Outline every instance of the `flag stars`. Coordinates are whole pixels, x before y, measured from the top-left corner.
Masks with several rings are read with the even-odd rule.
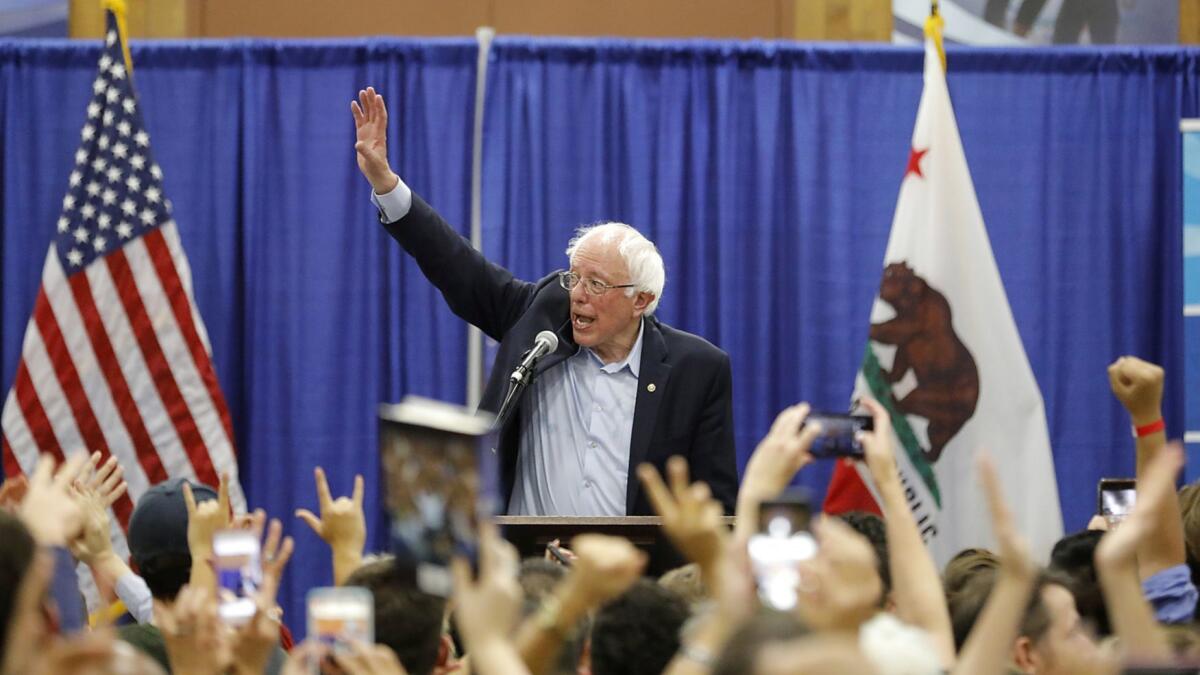
[[[126,185],[131,192],[136,192],[140,189],[141,185],[141,181],[135,176],[129,176],[125,182]]]
[[[129,136],[131,132],[131,127],[128,122],[123,120],[117,124],[117,129],[121,136]]]
[[[85,124],[81,131],[81,136],[84,141],[88,141],[92,140],[95,136],[95,128],[90,124]]]
[[[162,172],[158,164],[153,164],[150,169],[151,175],[156,179],[161,181],[163,176]]]
[[[131,199],[127,199],[122,202],[121,208],[123,212],[127,215],[131,216],[135,215],[137,210],[135,202]]]
[[[107,162],[103,158],[97,157],[91,164],[92,168],[97,172],[103,172],[107,166]]]
[[[85,203],[80,210],[81,215],[85,220],[89,220],[95,216],[95,206],[90,203]]]
[[[138,170],[142,170],[145,165],[145,157],[139,154],[134,154],[129,161],[130,165],[134,167],[134,169]]]
[[[103,114],[103,124],[107,126],[112,125],[115,118],[114,112],[111,110],[106,110]]]
[[[84,227],[81,226],[74,230],[73,235],[76,241],[81,243],[86,242],[89,238],[89,234],[88,230]]]
[[[162,194],[159,189],[153,186],[149,186],[144,192],[145,199],[151,203],[158,203]]]
[[[125,68],[123,64],[118,63],[112,66],[110,70],[110,74],[112,78],[117,79],[123,79],[126,73]]]
[[[67,259],[71,266],[78,267],[82,263],[83,257],[82,253],[78,250],[73,248],[67,253]]]
[[[104,54],[101,58],[99,62],[99,67],[101,71],[105,71],[109,69],[112,64],[112,58],[108,54]]]
[[[114,30],[109,30],[106,34],[106,45],[110,46],[114,45],[117,39],[117,34]]]
[[[75,198],[72,194],[67,194],[63,199],[63,208],[68,211],[72,210],[75,205]]]
[[[101,189],[101,185],[97,181],[92,181],[87,184],[86,189],[89,196],[94,197],[100,193]]]
[[[97,235],[93,240],[93,247],[96,252],[103,252],[107,245],[107,241],[104,236]]]
[[[128,150],[128,146],[123,143],[119,141],[112,145],[112,152],[115,158],[125,158]]]
[[[143,225],[148,227],[152,225],[155,221],[155,214],[153,210],[146,208],[141,212],[140,217],[141,222],[142,221]]]
[[[60,234],[64,234],[69,230],[70,220],[64,216],[60,216],[57,222],[57,230]]]
[[[111,183],[115,183],[119,181],[123,175],[120,169],[114,166],[108,169],[106,173],[107,180]]]
[[[82,173],[77,169],[72,171],[69,177],[69,183],[71,187],[77,187],[81,183],[82,177]]]
[[[134,136],[135,142],[140,146],[144,147],[148,146],[149,140],[148,134],[144,131],[138,131]]]
[[[111,205],[115,203],[117,194],[113,189],[109,188],[104,190],[102,197],[102,200],[105,205]],[[104,218],[102,217],[102,223]]]
[[[94,101],[87,106],[87,114],[89,119],[96,119],[101,114],[102,106],[98,103]]]
[[[97,77],[93,84],[93,90],[94,94],[101,94],[107,88],[107,84],[105,80],[101,77]]]
[[[128,97],[123,100],[122,105],[124,109],[127,114],[132,114],[136,107],[136,102],[131,98]]]
[[[921,160],[928,151],[928,148],[922,150],[918,150],[914,147],[910,150],[910,155],[904,177],[913,174],[924,179],[920,164]]]
[[[76,151],[75,159],[77,165],[81,165],[85,163],[87,159],[88,155],[86,150],[82,148]]]
[[[132,233],[132,228],[131,224],[123,220],[117,227],[116,230],[117,234],[123,239],[127,239],[131,237]]]
[[[111,226],[111,216],[107,213],[101,213],[98,218],[98,228],[101,230],[108,230]]]
[[[121,97],[121,93],[118,89],[114,87],[110,87],[107,91],[105,95],[106,98],[109,103],[114,103]]]
[[[101,135],[98,140],[98,145],[101,150],[104,150],[108,148],[110,141],[108,135]]]

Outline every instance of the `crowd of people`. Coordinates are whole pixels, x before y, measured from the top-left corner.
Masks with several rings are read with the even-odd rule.
[[[1137,504],[1124,520],[1095,518],[1086,531],[1064,536],[1047,560],[1035,560],[1013,522],[987,455],[978,463],[979,487],[989,506],[995,549],[965,549],[940,570],[921,538],[898,475],[889,417],[880,405],[867,400],[875,428],[859,435],[883,517],[862,513],[814,518],[815,554],[797,563],[796,607],[786,612],[761,603],[746,545],[759,526],[758,506],[779,496],[811,459],[808,450],[817,432],[803,403],[782,411],[755,450],[743,474],[732,531],[707,485],[689,480],[689,467],[679,456],[669,461],[665,476],[647,464],[637,474],[669,540],[690,563],[656,578],[646,577],[647,555],[625,539],[597,534],[579,535],[563,550],[567,565],[541,558],[522,560],[491,523],[481,527],[478,566],[458,558],[452,565],[454,592],[448,599],[427,594],[402,582],[389,555],[365,555],[366,530],[360,476],[350,496],[333,497],[320,467],[315,472],[319,510],[295,514],[329,545],[335,585],[367,588],[374,598],[374,642],[307,640],[294,646],[275,599],[294,547],[279,521],[259,511],[240,516],[231,513],[228,485],[202,486],[178,479],[154,486],[139,499],[128,522],[128,561],[112,547],[110,508],[127,489],[116,462],[77,452],[59,467],[47,456],[28,477],[8,477],[0,491],[0,612],[5,628],[0,675],[32,673],[174,673],[178,675],[346,673],[352,675],[475,673],[482,675],[817,673],[1103,673],[1195,663],[1200,654],[1195,575],[1200,554],[1200,487],[1176,488],[1184,455],[1160,428],[1163,369],[1134,357],[1122,357],[1109,368],[1111,388],[1142,432],[1136,439]],[[228,529],[246,530],[261,538],[261,575],[253,593],[254,615],[234,626],[219,616],[213,534]],[[76,564],[85,564],[107,609],[85,609]]]

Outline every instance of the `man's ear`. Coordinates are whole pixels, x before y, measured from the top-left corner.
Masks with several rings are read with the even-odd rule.
[[[1014,643],[1013,648],[1013,661],[1019,671],[1023,673],[1036,673],[1038,665],[1040,660],[1036,654],[1033,642],[1028,636],[1019,636]]]
[[[633,304],[635,312],[638,316],[642,315],[655,298],[654,294],[644,291],[640,291],[635,294]]]

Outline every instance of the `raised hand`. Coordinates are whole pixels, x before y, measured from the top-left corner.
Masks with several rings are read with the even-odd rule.
[[[703,482],[689,484],[688,465],[684,458],[677,456],[668,459],[667,470],[670,482],[669,489],[656,470],[650,463],[638,466],[638,476],[656,513],[661,517],[663,529],[677,549],[688,559],[699,564],[701,568],[710,570],[717,564],[727,537],[725,528],[721,521],[724,512],[721,504],[713,499],[709,487]]]
[[[363,477],[356,474],[352,496],[334,499],[331,494],[324,471],[318,466],[314,471],[318,501],[319,517],[306,509],[297,509],[295,515],[302,520],[332,548],[335,584],[341,584],[361,563],[366,537],[366,525],[363,507]]]
[[[748,538],[755,528],[759,504],[764,500],[775,498],[784,490],[799,470],[813,460],[809,450],[814,440],[821,432],[819,425],[803,425],[811,409],[806,402],[785,409],[777,417],[767,435],[760,441],[747,465],[738,497],[736,527],[739,538]]]
[[[1114,394],[1130,414],[1134,424],[1139,426],[1152,423],[1161,418],[1161,405],[1163,390],[1164,372],[1161,367],[1132,356],[1122,356],[1109,366],[1108,373],[1111,387]]]
[[[371,184],[376,194],[385,194],[394,189],[399,179],[389,166],[387,154],[387,135],[388,115],[383,98],[371,86],[364,90],[360,90],[357,101],[350,102],[356,130],[356,142],[355,147],[359,168]]]
[[[155,622],[162,634],[173,673],[177,675],[216,675],[227,672],[233,662],[229,628],[218,619],[216,595],[208,589],[185,585],[171,604],[155,601]]]
[[[219,530],[230,528],[232,521],[228,484],[230,477],[226,474],[221,474],[217,500],[208,500],[197,504],[189,483],[184,482],[183,491],[188,517],[188,529],[187,534],[189,549],[192,559],[190,583],[193,587],[202,588],[214,592],[216,588],[216,578],[211,566],[213,536]]]
[[[97,496],[105,508],[109,507],[127,492],[127,485],[123,476],[123,470],[115,456],[111,456],[103,465],[98,466],[100,453],[96,452],[92,455],[87,474],[78,482],[89,492]]]
[[[261,550],[262,562],[262,581],[255,599],[256,611],[253,617],[237,631],[233,638],[232,647],[235,672],[256,675],[263,673],[272,652],[280,637],[279,624],[272,617],[283,572],[294,550],[292,537],[283,538],[280,520],[272,519],[267,529],[267,534]],[[261,520],[256,531],[261,532]]]
[[[18,513],[38,543],[45,546],[62,546],[77,536],[83,525],[83,514],[77,503],[70,498],[69,486],[89,459],[87,455],[80,453],[73,456],[55,472],[55,460],[48,454],[42,455],[29,481],[28,489]]]
[[[978,460],[979,480],[985,496],[990,515],[1002,574],[1008,574],[1023,579],[1032,579],[1037,573],[1037,567],[1032,558],[1027,543],[1017,530],[1006,501],[1003,496],[998,476],[993,462],[987,453],[980,453]]]
[[[493,641],[506,642],[519,616],[523,595],[517,579],[518,557],[515,549],[507,542],[500,538],[494,525],[487,522],[480,527],[480,555],[478,580],[473,579],[469,563],[461,558],[453,559],[452,566],[456,622],[470,650]]]
[[[818,630],[838,632],[853,632],[878,611],[882,585],[877,569],[875,552],[866,538],[835,518],[822,518],[814,524],[813,530],[819,544],[819,550],[814,559],[800,563],[801,582],[797,612],[806,623]]]
[[[627,590],[641,577],[648,557],[625,538],[594,534],[583,534],[572,538],[571,548],[577,556],[568,578],[574,582],[585,602],[594,608],[616,598]]]
[[[873,431],[858,431],[858,438],[863,448],[865,461],[876,484],[887,481],[899,480],[897,468],[890,415],[884,407],[872,398],[861,398],[861,404],[871,413],[873,420]]]

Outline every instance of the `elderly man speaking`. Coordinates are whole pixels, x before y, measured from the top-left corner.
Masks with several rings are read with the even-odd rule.
[[[634,469],[647,461],[664,473],[666,460],[674,454],[687,458],[695,479],[706,481],[727,512],[733,511],[737,489],[729,356],[701,338],[667,326],[653,317],[665,280],[664,265],[655,245],[627,224],[609,223],[582,228],[567,248],[569,267],[530,284],[484,258],[391,170],[387,155],[387,111],[382,97],[369,87],[351,105],[356,128],[357,163],[373,189],[372,199],[389,234],[415,259],[425,276],[442,292],[453,312],[501,343],[480,407],[498,413],[506,395],[509,376],[542,330],[556,333],[559,347],[536,364],[536,377],[512,404],[499,433],[501,487],[508,514],[588,516],[651,515],[648,499],[640,489]]]

